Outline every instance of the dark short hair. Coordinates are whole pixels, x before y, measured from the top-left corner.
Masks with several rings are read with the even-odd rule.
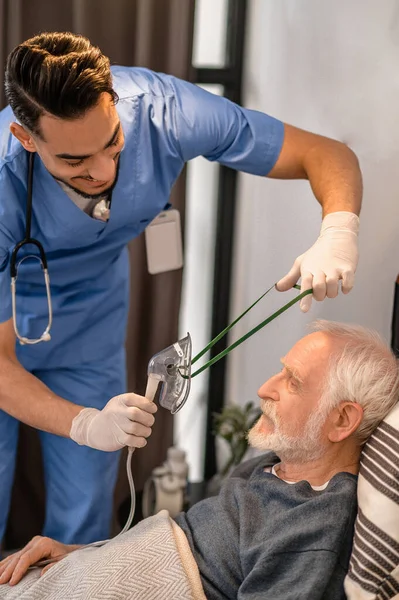
[[[43,114],[48,113],[56,117],[71,120],[81,117],[90,109],[97,105],[101,94],[107,92],[115,104],[119,99],[112,87],[112,79],[109,59],[84,36],[66,32],[51,32],[38,35],[18,45],[8,56],[5,75],[5,90],[7,99],[17,119],[29,131],[41,137],[39,121]]]

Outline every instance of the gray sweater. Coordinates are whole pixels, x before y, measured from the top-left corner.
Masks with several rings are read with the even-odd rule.
[[[335,475],[323,491],[315,491],[305,480],[291,485],[264,471],[265,467],[280,462],[274,454],[269,453],[242,464],[224,484],[218,496],[206,499],[193,506],[187,513],[181,513],[175,520],[185,532],[200,571],[205,594],[209,600],[229,599],[250,600],[344,600],[343,581],[347,570],[352,543],[354,522],[356,514],[356,498],[357,476],[343,472]]]

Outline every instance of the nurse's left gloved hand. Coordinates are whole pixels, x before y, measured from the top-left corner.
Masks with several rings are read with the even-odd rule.
[[[132,393],[128,393],[113,397],[101,411],[94,408],[85,408],[73,419],[70,436],[76,443],[104,451],[115,451],[127,446],[134,448],[143,448],[147,443],[146,439],[150,436],[152,426],[155,420],[153,415],[157,410],[155,403],[142,396]]]
[[[359,219],[357,215],[351,212],[339,211],[327,215],[323,220],[319,237],[311,248],[296,259],[293,266],[288,274],[276,284],[277,291],[286,291],[292,288],[301,276],[301,292],[313,288],[313,295],[316,300],[321,301],[326,297],[331,298],[337,297],[340,279],[342,282],[342,293],[347,293],[352,289],[358,260],[358,239]],[[311,306],[312,295],[308,294],[301,300],[300,307],[303,312],[307,312]]]

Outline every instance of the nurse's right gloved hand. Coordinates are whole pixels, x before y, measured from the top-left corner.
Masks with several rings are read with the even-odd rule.
[[[85,445],[102,451],[115,451],[127,446],[134,448],[143,448],[147,443],[146,439],[150,436],[152,426],[155,420],[153,415],[157,410],[155,403],[142,396],[132,393],[127,393],[112,398],[101,411],[94,408],[85,408],[73,419],[70,434],[71,439],[81,445]]]

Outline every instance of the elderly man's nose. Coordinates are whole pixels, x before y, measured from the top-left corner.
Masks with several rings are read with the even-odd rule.
[[[259,398],[267,398],[273,400],[278,400],[278,392],[276,388],[277,379],[278,375],[275,375],[269,379],[259,388],[258,393]]]

